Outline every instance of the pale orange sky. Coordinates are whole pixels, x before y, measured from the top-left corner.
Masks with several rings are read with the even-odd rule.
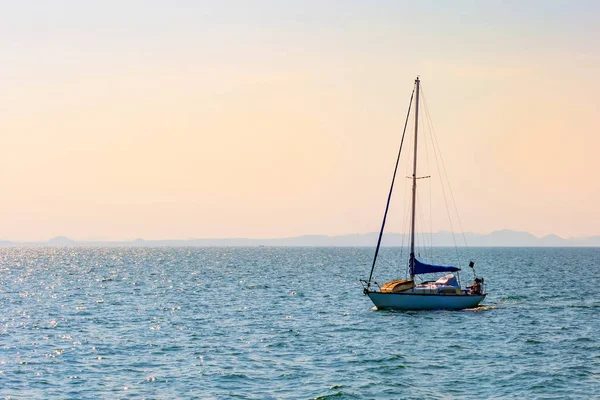
[[[163,2],[99,2],[93,5],[66,1],[52,5],[30,2],[5,3],[0,21],[0,178],[2,182],[0,239],[42,240],[62,234],[75,239],[183,239],[195,237],[281,237],[305,234],[345,234],[378,231],[414,77],[419,74],[465,231],[484,233],[505,228],[566,237],[600,234],[600,180],[595,173],[600,170],[600,101],[600,30],[595,22],[600,10],[596,3],[530,2],[526,5],[463,2],[442,7],[433,3],[307,2]],[[404,181],[399,182],[388,230],[402,231]],[[444,208],[442,198],[431,199],[434,209]]]

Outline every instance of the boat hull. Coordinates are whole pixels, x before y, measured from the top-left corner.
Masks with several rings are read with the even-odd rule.
[[[463,295],[433,294],[399,293],[368,292],[367,294],[378,309],[416,310],[433,310],[440,309],[457,310],[476,307],[484,299],[486,295]]]

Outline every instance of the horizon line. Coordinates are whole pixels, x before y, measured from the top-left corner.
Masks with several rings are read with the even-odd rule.
[[[106,239],[102,238],[94,239],[73,239],[65,235],[60,235],[52,237],[48,239],[36,240],[22,240],[0,239],[0,244],[40,244],[56,242],[89,243],[114,243],[169,242],[210,241],[233,241],[237,240],[250,241],[268,241],[289,240],[307,238],[327,238],[331,239],[338,238],[374,235],[379,235],[375,230],[370,232],[339,234],[335,235],[327,234],[302,234],[293,236],[271,237],[256,238],[256,237],[204,237],[172,238],[150,239],[139,237],[131,239]],[[600,237],[600,235],[591,235],[563,237],[553,233],[541,236],[536,235],[527,231],[519,231],[506,228],[492,231],[488,233],[468,232],[463,232],[462,234],[482,237],[489,236],[494,234],[503,233],[527,235],[532,238],[537,240],[552,239],[567,241],[591,239]],[[423,232],[424,235],[437,235],[444,234],[461,235],[461,233],[456,233],[446,230],[441,230],[436,232]],[[410,233],[392,232],[386,232],[387,235],[407,235]]]

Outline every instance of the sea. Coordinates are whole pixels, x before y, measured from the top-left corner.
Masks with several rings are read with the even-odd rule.
[[[373,248],[249,248],[46,247],[0,248],[0,399],[482,399],[600,399],[600,248],[471,248],[460,275],[464,286],[474,279],[467,260],[474,259],[476,275],[484,277],[488,296],[479,308],[459,311],[377,311],[362,291],[360,280],[368,277],[374,252]],[[379,283],[404,276],[406,255],[400,248],[383,248],[373,279]],[[453,248],[434,248],[431,255],[452,261],[456,253]]]

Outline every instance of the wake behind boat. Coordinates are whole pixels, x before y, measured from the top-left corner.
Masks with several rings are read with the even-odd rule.
[[[450,309],[457,310],[476,307],[486,296],[483,278],[478,278],[475,272],[473,260],[469,262],[469,266],[473,270],[474,280],[472,285],[463,289],[460,284],[459,275],[460,268],[455,266],[444,266],[425,263],[417,259],[415,253],[415,216],[417,185],[417,180],[425,177],[417,177],[417,154],[419,110],[420,80],[417,76],[410,103],[398,156],[388,197],[382,225],[369,278],[368,280],[361,280],[364,287],[364,292],[372,301],[378,309],[393,309],[408,310],[431,309]],[[373,281],[373,275],[380,247],[393,190],[397,171],[413,99],[415,93],[415,113],[414,146],[412,177],[412,190],[410,232],[410,249],[408,265],[409,279],[403,279],[393,280],[381,285]],[[445,273],[446,275],[434,281],[415,282],[415,277],[421,276],[425,274],[438,274]],[[373,288],[373,284],[378,285],[378,289]]]

